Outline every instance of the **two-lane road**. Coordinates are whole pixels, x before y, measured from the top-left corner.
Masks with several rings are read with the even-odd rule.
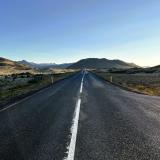
[[[0,159],[3,160],[85,160],[160,160],[160,98],[147,96],[125,91],[102,80],[91,73],[85,72],[87,73],[82,72],[59,82],[52,86],[7,109],[0,112]]]

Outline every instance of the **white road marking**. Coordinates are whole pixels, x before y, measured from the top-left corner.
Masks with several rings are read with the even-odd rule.
[[[6,110],[12,108],[10,107],[14,107],[14,106],[23,102],[29,99],[34,96],[36,96],[36,95],[41,93],[42,92],[43,92],[49,88],[50,87],[52,87],[50,86],[48,87],[47,87],[36,92],[31,95],[28,96],[24,98],[23,99],[16,102],[12,104],[7,106],[4,108],[0,110],[0,112],[2,112]]]
[[[71,132],[72,134],[70,144],[67,148],[68,148],[68,154],[67,158],[63,159],[66,160],[74,160],[75,149],[77,136],[78,127],[79,115],[80,111],[81,99],[79,98],[76,105],[75,115],[73,120],[73,124],[71,128]]]
[[[73,122],[71,129],[71,140],[69,146],[67,147],[68,153],[66,154],[68,154],[66,158],[63,159],[66,160],[74,160],[75,151],[76,143],[77,135],[78,127],[79,115],[80,113],[81,99],[79,95],[78,101],[77,101],[74,115]],[[80,90],[80,94],[82,93],[83,85],[84,80],[85,72],[84,72],[81,83]]]
[[[14,106],[23,102],[24,101],[25,101],[31,97],[32,96],[29,96],[19,101],[8,106],[0,110],[0,112],[4,111]]]
[[[18,104],[19,104],[26,101],[27,100],[33,97],[33,96],[37,96],[36,95],[41,93],[50,88],[52,86],[49,86],[43,89],[39,89],[41,90],[37,91],[34,93],[16,102],[7,106],[4,108],[0,110],[0,112],[2,112],[11,108],[17,105]],[[62,86],[63,86],[63,85],[62,84]]]
[[[83,87],[83,82],[81,82],[80,91],[80,93],[82,93]]]

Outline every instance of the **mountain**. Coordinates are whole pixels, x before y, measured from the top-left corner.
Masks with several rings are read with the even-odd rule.
[[[160,69],[160,65],[156,65],[158,66],[150,67],[153,69]]]
[[[55,63],[39,63],[29,62],[25,60],[21,60],[23,61],[18,61],[18,63],[30,66],[32,68],[48,68],[52,67],[56,65]]]
[[[32,68],[35,68],[37,64],[32,62],[29,62],[25,60],[21,60],[23,61],[16,61],[20,64],[21,64],[29,66]]]
[[[109,60],[104,58],[100,59],[96,58],[86,58],[88,59],[83,59],[75,63],[68,67],[68,68],[73,69],[81,69],[85,68],[92,69],[107,69],[116,68],[121,69],[119,68],[123,69],[126,69],[140,67],[138,66],[133,63],[127,63],[123,61],[119,60]]]
[[[160,65],[157,65],[157,66],[146,68],[144,70],[145,72],[150,73],[160,73]]]
[[[57,64],[58,69],[59,68],[63,68],[61,69],[65,68],[64,69],[69,67],[70,66],[74,64],[72,63],[64,63],[60,64]]]
[[[17,73],[30,71],[31,69],[28,65],[22,64],[19,63],[5,58],[0,57],[0,73],[1,75],[6,74],[8,74]]]
[[[25,60],[21,60],[23,61],[18,61],[18,63],[30,66],[32,68],[46,69],[53,68],[63,68],[61,69],[66,68],[73,64],[74,63],[64,63],[60,64],[52,63],[39,63],[29,62]]]

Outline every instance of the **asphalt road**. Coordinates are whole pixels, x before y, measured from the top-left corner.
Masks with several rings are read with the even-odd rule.
[[[0,111],[0,160],[83,160],[160,160],[160,98],[134,93],[123,90],[104,81],[91,73],[86,72],[85,74],[81,72],[69,78],[59,82],[48,88],[43,90],[5,110]]]

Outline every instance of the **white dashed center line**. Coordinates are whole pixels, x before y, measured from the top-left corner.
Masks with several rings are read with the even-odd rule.
[[[67,154],[68,154],[66,158],[63,159],[66,160],[74,160],[75,150],[77,136],[78,126],[79,117],[81,102],[81,97],[80,95],[77,101],[74,115],[73,122],[71,129],[71,140],[69,146],[67,147],[68,151]],[[83,76],[81,82],[80,90],[80,94],[81,94],[83,89],[83,84],[85,75],[85,71],[83,74]]]

